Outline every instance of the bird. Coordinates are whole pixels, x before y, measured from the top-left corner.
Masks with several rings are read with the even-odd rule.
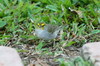
[[[42,24],[42,25],[43,26],[39,28],[35,28],[35,34],[36,34],[38,38],[45,40],[49,40],[54,39],[56,38],[59,32],[61,27],[56,26],[58,25],[46,24],[47,25]],[[44,25],[44,28],[41,28],[43,27]]]

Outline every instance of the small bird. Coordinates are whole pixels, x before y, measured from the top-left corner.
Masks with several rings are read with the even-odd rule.
[[[37,36],[38,37],[42,39],[47,40],[55,39],[57,37],[59,30],[60,32],[60,27],[59,27],[56,25],[46,24],[48,25],[44,25],[44,29],[42,28],[37,28],[35,29],[35,33]]]

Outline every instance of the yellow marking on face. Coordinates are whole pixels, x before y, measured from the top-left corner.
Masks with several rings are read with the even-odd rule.
[[[45,25],[45,23],[38,23],[39,28],[40,27],[44,27]]]
[[[43,24],[42,22],[41,26],[45,26],[44,22]]]
[[[40,23],[36,24],[39,26],[40,26]]]

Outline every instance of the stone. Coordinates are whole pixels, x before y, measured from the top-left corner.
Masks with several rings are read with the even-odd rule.
[[[84,45],[83,46],[81,50],[81,56],[86,60],[91,61],[94,65],[95,66],[100,66],[100,42],[95,42],[91,43],[88,43]]]
[[[0,47],[0,66],[24,66],[22,63],[21,59],[18,53],[15,49],[9,47],[1,46]]]

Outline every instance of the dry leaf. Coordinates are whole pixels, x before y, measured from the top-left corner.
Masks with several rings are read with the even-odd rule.
[[[46,62],[38,58],[37,57],[37,61],[33,63],[31,63],[27,66],[49,66]]]
[[[79,18],[83,18],[83,12],[79,10],[71,9],[69,6],[69,10],[72,12],[74,12],[78,14]]]

